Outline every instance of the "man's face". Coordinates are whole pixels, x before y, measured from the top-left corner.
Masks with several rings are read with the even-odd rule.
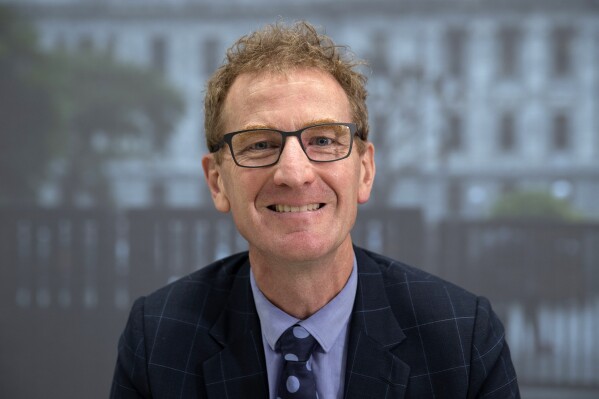
[[[203,166],[216,208],[223,212],[231,211],[238,230],[248,242],[251,256],[286,262],[298,262],[318,260],[339,250],[351,248],[350,231],[356,218],[357,204],[368,201],[375,171],[372,144],[366,142],[366,151],[360,155],[355,144],[350,157],[331,163],[314,163],[307,158],[296,138],[290,137],[287,141],[278,163],[269,167],[253,169],[240,167],[235,164],[228,148],[223,149],[223,159],[220,165],[215,162],[213,153],[203,158]],[[314,69],[300,69],[283,74],[262,73],[241,75],[233,82],[224,105],[223,120],[226,132],[261,127],[292,131],[317,123],[330,122],[353,122],[349,102],[344,91],[331,75]],[[281,204],[292,211],[282,213]]]

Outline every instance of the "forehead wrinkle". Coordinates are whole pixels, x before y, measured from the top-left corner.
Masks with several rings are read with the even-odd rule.
[[[320,79],[305,79],[298,81],[281,80],[274,83],[270,83],[264,82],[268,79],[266,78],[262,79],[257,79],[257,82],[247,87],[248,93],[249,95],[260,94],[260,92],[265,90],[269,90],[276,87],[303,85],[314,82],[321,84],[322,80]]]
[[[304,128],[316,125],[324,124],[329,123],[336,123],[341,122],[335,120],[331,118],[322,118],[320,119],[314,119],[309,121],[302,124],[300,130]],[[267,124],[248,124],[239,130],[250,130],[257,129],[255,130],[264,129],[281,130],[275,126]]]
[[[328,78],[335,79],[330,73],[314,68],[301,68],[288,73],[276,73],[262,72],[243,74],[238,77],[239,80],[246,80],[246,83],[250,81],[254,83],[247,87],[249,95],[257,92],[279,86],[292,86],[315,82],[322,85],[324,80]],[[303,76],[302,80],[295,80],[291,79],[291,75],[296,77],[297,73],[308,72],[316,74],[314,75]]]

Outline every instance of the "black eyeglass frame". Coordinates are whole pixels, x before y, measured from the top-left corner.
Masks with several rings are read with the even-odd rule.
[[[295,131],[283,131],[269,128],[247,129],[224,134],[220,142],[211,146],[208,150],[212,153],[219,151],[226,144],[228,145],[232,158],[237,166],[245,168],[262,168],[275,165],[279,161],[288,137],[296,137],[305,155],[310,161],[320,163],[335,162],[346,158],[350,156],[353,148],[353,137],[358,135],[358,138],[363,139],[358,131],[357,124],[353,123],[332,122],[330,123],[324,123],[307,126]],[[266,165],[254,166],[241,165],[237,161],[234,154],[232,146],[232,140],[235,135],[254,131],[268,131],[281,133],[282,139],[282,144],[277,157],[274,161]],[[350,140],[348,153],[343,157],[331,160],[313,160],[308,154],[301,139],[301,135],[305,130],[321,126],[347,126],[350,130]]]

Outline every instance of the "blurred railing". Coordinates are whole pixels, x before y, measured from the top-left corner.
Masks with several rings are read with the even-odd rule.
[[[4,303],[11,303],[20,308],[80,308],[87,309],[115,307],[127,311],[133,299],[224,256],[247,249],[247,243],[237,232],[230,216],[213,211],[185,209],[146,209],[117,214],[98,211],[36,210],[0,211],[0,257],[5,267],[1,293]],[[360,216],[353,233],[357,243],[390,255],[421,263],[423,244],[422,220],[418,210],[389,210],[385,215],[366,210]]]
[[[11,303],[20,308],[81,308],[86,309],[112,307],[107,299],[113,296],[113,290],[123,284],[119,280],[126,276],[126,270],[118,270],[127,266],[117,262],[115,250],[119,243],[116,233],[115,224],[116,220],[112,214],[95,211],[50,211],[37,209],[22,211],[0,211],[0,252],[4,278],[2,280],[0,294],[4,304]]]
[[[248,246],[236,231],[229,215],[200,210],[142,209],[119,214],[95,211],[45,210],[0,211],[0,310],[11,327],[0,329],[0,369],[9,370],[2,378],[12,375],[27,375],[40,383],[28,388],[28,397],[44,397],[50,385],[58,392],[88,392],[91,385],[101,398],[106,396],[115,359],[117,337],[124,324],[132,300],[209,263],[213,260],[244,249]],[[599,224],[565,224],[506,222],[444,222],[434,234],[428,234],[419,211],[400,209],[361,209],[352,234],[357,244],[434,272],[477,293],[489,297],[504,322],[520,379],[524,384],[580,386],[599,390],[599,266]],[[10,378],[0,386],[10,386],[19,380]],[[31,358],[38,358],[40,367],[31,367]],[[53,359],[63,359],[52,368]]]
[[[599,387],[599,284],[599,224],[509,221],[471,222],[452,221],[441,224],[437,265],[442,276],[490,299],[504,322],[520,379],[530,384],[569,385],[580,387]]]

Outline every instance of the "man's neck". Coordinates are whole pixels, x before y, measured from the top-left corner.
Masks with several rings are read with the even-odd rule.
[[[250,262],[258,288],[270,302],[288,314],[302,320],[307,318],[318,311],[337,295],[343,288],[348,280],[353,267],[354,255],[350,239],[344,243],[332,254],[321,259],[307,262],[285,262],[264,258],[250,250]]]

